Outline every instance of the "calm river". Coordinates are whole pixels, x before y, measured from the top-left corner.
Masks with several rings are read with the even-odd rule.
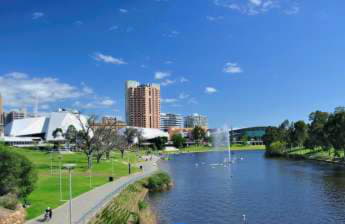
[[[263,224],[294,224],[298,223],[305,224],[320,224],[345,223],[345,168],[326,164],[306,161],[293,161],[264,158],[263,152],[257,151],[241,152],[234,152],[233,156],[239,159],[230,167],[216,164],[222,163],[227,155],[227,152],[216,152],[192,154],[186,154],[171,156],[172,160],[160,162],[161,167],[170,173],[175,185],[170,192],[152,194],[150,199],[154,208],[158,212],[160,224],[172,224],[176,223],[191,224],[242,224],[242,214],[246,215],[248,223]]]

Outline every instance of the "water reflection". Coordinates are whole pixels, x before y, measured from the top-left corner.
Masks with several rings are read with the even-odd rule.
[[[153,204],[159,215],[160,224],[183,223],[194,224],[215,224],[242,223],[242,215],[246,214],[249,223],[345,223],[345,216],[344,212],[345,204],[345,175],[344,168],[330,165],[311,162],[265,159],[262,152],[235,152],[234,157],[239,158],[243,156],[244,160],[238,159],[231,167],[217,164],[222,164],[228,152],[214,152],[210,153],[186,154],[173,156],[171,161],[165,161],[161,164],[173,177],[175,184],[174,188],[169,192],[155,194],[150,197]]]

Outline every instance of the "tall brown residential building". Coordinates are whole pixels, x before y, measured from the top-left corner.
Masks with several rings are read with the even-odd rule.
[[[141,84],[136,81],[126,81],[125,89],[126,101],[126,121],[129,126],[149,128],[160,128],[160,86],[157,84]]]

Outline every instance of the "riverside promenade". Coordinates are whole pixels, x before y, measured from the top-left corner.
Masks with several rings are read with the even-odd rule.
[[[159,158],[154,156],[151,161],[135,164],[139,166],[142,165],[144,171],[120,178],[113,182],[103,185],[81,195],[77,197],[72,200],[72,224],[87,224],[90,219],[100,211],[115,197],[125,188],[129,185],[141,179],[149,176],[158,170],[156,163]],[[44,214],[34,219],[28,221],[24,224],[40,224],[44,223],[55,224],[69,224],[69,202],[67,202],[61,206],[57,208],[53,209],[53,216],[51,220],[47,222],[43,222]]]

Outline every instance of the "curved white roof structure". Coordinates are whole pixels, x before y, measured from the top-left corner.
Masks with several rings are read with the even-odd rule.
[[[64,111],[62,112],[53,112],[48,115],[44,117],[30,118],[15,120],[7,125],[6,124],[5,131],[5,135],[15,137],[22,137],[37,136],[39,135],[44,137],[46,141],[53,141],[55,140],[52,134],[57,128],[61,128],[65,133],[70,125],[72,125],[78,130],[81,130],[83,126],[87,126],[87,119],[85,116]]]
[[[127,128],[131,128],[139,130],[142,134],[143,139],[146,140],[153,139],[157,137],[165,137],[169,138],[169,134],[168,133],[163,131],[159,129],[151,128],[131,127],[127,127],[125,128],[121,128],[119,131],[119,133],[123,134]]]

